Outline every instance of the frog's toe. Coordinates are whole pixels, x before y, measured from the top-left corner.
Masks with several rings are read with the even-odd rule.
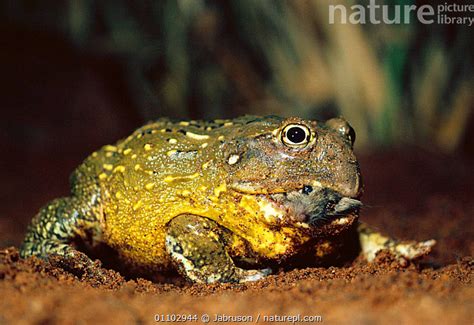
[[[407,242],[401,242],[395,245],[395,251],[397,256],[405,258],[409,260],[413,260],[426,255],[430,253],[436,242],[435,240],[426,240],[428,241],[418,242],[413,241]]]
[[[248,282],[252,282],[260,280],[272,273],[272,271],[269,267],[264,269],[258,270],[250,270],[238,269],[238,272],[235,272],[238,274],[239,282],[241,283]]]
[[[429,240],[421,242],[413,241],[400,241],[381,234],[364,224],[360,224],[358,228],[360,244],[361,245],[362,253],[369,262],[372,262],[375,258],[378,252],[385,250],[389,251],[390,253],[401,261],[405,260],[406,261],[414,260],[430,253],[436,242],[435,240]]]
[[[98,261],[92,261],[86,254],[71,248],[64,254],[52,254],[48,256],[48,262],[53,266],[64,270],[74,275],[83,280],[87,280],[97,284],[106,284],[108,281],[108,276],[101,267],[101,263]]]

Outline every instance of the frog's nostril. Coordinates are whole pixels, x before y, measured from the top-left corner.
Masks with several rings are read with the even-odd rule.
[[[303,190],[302,188],[302,193],[307,195],[313,191],[313,187],[309,185],[304,185]]]

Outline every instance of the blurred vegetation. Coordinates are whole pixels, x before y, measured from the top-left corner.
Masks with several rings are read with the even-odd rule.
[[[345,4],[348,8],[355,3],[366,5],[369,1],[337,0],[256,1],[252,0],[215,1],[193,0],[134,1],[116,0],[85,0],[51,1],[12,0],[0,2],[1,18],[13,24],[62,34],[80,53],[117,58],[126,72],[130,94],[144,120],[165,116],[200,118],[231,117],[245,113],[291,115],[320,119],[341,114],[352,123],[357,132],[359,145],[388,144],[408,142],[434,144],[446,151],[454,151],[463,139],[474,105],[474,86],[473,71],[474,47],[472,27],[461,25],[422,25],[413,17],[408,25],[348,25],[328,23],[328,4]],[[413,0],[379,0],[377,4],[424,4]],[[445,1],[431,1],[432,6]]]

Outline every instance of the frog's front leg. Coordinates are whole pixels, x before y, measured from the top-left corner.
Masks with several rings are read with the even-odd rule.
[[[226,250],[226,245],[229,244],[224,237],[223,230],[214,222],[206,218],[194,215],[181,215],[173,219],[169,224],[166,237],[166,249],[173,262],[181,273],[192,281],[202,283],[225,282],[246,282],[259,280],[270,273],[270,269],[256,270],[246,270],[235,266],[233,261]]]
[[[436,240],[429,240],[421,242],[413,241],[401,241],[385,236],[361,222],[358,227],[358,232],[360,244],[363,256],[370,262],[374,260],[378,252],[382,250],[387,250],[397,258],[401,260],[413,260],[426,255],[430,253],[432,248],[436,244]]]
[[[25,238],[20,248],[20,256],[24,258],[31,256],[36,256],[45,259],[50,258],[50,262],[75,274],[84,274],[101,278],[97,265],[85,254],[75,249],[71,244],[74,239],[78,237],[84,238],[93,231],[98,229],[98,222],[93,210],[92,205],[84,203],[76,197],[74,196],[54,200],[40,210],[33,220],[29,227]]]

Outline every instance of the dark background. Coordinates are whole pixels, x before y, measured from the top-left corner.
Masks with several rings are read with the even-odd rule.
[[[328,1],[113,1],[66,1],[1,1],[0,6],[0,103],[1,107],[0,132],[1,153],[0,158],[0,246],[18,245],[29,221],[39,208],[54,197],[68,195],[68,175],[90,153],[102,145],[114,142],[147,121],[164,116],[183,118],[229,118],[244,114],[272,114],[319,119],[342,115],[350,121],[358,134],[356,150],[360,158],[366,185],[364,200],[368,206],[364,218],[389,227],[391,222],[379,217],[381,208],[406,221],[406,229],[410,228],[409,219],[422,209],[428,223],[430,209],[445,207],[446,220],[470,201],[472,189],[474,80],[473,73],[474,46],[472,27],[457,25],[422,25],[413,18],[410,25],[328,25]],[[389,4],[424,4],[418,1],[385,1]],[[463,248],[463,253],[473,253],[470,244]],[[463,229],[450,229],[454,236]]]

